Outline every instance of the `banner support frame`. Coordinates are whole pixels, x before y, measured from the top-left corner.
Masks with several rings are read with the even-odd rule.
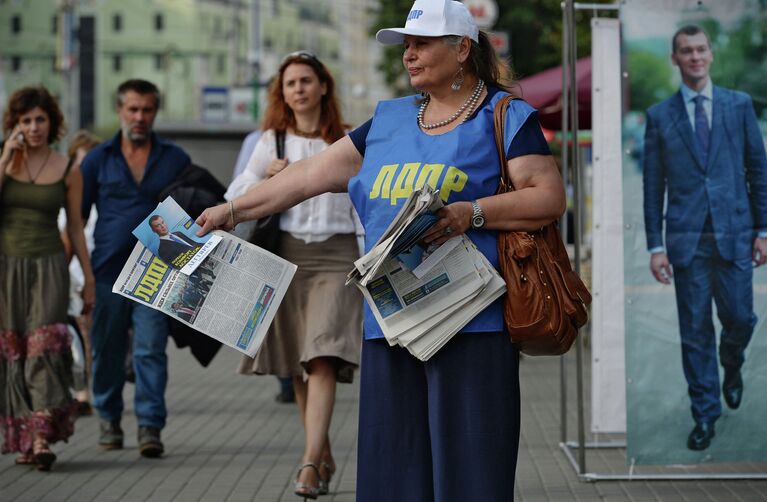
[[[571,441],[558,444],[560,448],[571,465],[576,472],[579,480],[583,482],[614,481],[669,481],[738,480],[767,480],[767,473],[708,472],[704,473],[634,473],[630,470],[624,474],[593,472],[580,472],[580,467],[572,450],[605,449],[622,449],[626,447],[626,441],[590,442],[585,443],[583,448],[576,442]]]
[[[625,474],[594,472],[586,472],[586,451],[590,449],[626,449],[627,440],[596,441],[590,442],[585,441],[585,416],[583,390],[583,338],[579,336],[576,341],[576,375],[577,431],[578,441],[567,441],[567,396],[565,355],[560,356],[560,427],[561,439],[559,446],[581,482],[616,481],[749,480],[767,480],[767,473],[708,472],[704,473],[654,473],[636,474],[632,465]],[[574,226],[573,230],[575,272],[580,273],[581,218],[582,208],[580,204],[580,179],[578,137],[578,115],[576,66],[577,56],[575,21],[575,12],[579,10],[608,11],[620,11],[619,0],[612,4],[577,3],[572,0],[563,0],[561,4],[563,12],[563,57],[562,70],[563,76],[562,131],[564,146],[562,150],[563,178],[568,174],[568,154],[572,155]],[[570,124],[572,128],[572,148],[567,148],[567,141]]]

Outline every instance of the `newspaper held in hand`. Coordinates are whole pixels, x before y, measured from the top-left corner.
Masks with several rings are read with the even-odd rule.
[[[212,233],[220,242],[190,275],[171,267],[140,242],[137,243],[114,285],[112,291],[151,308],[158,310],[211,337],[252,357],[257,353],[276,312],[297,269],[295,265],[269,252],[225,232],[217,231]]]
[[[418,359],[425,361],[433,355],[478,314],[506,291],[505,283],[498,273],[465,234],[450,239],[434,250],[420,242],[423,235],[438,219],[435,213],[443,205],[437,192],[427,185],[411,194],[389,227],[370,251],[355,262],[355,267],[348,275],[347,284],[353,283],[360,288],[389,344],[402,346]]]
[[[194,221],[172,197],[168,197],[132,231],[133,235],[145,246],[168,265],[187,275],[191,274],[220,242],[221,238],[214,234],[208,234],[200,238],[196,234],[200,227]]]

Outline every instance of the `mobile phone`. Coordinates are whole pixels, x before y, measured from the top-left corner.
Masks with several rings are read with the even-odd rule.
[[[25,140],[23,132],[18,132],[16,137],[17,141],[21,147],[17,150],[13,152],[13,156],[11,170],[12,173],[19,173],[21,169],[25,159]]]

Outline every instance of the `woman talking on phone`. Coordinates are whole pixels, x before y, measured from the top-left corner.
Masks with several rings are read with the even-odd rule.
[[[3,437],[2,453],[18,453],[16,464],[36,466],[40,470],[49,470],[56,458],[49,445],[72,436],[78,403],[71,397],[72,361],[67,323],[67,307],[69,299],[69,278],[67,261],[57,226],[58,209],[64,205],[67,213],[67,233],[84,273],[83,312],[88,313],[95,301],[95,284],[86,247],[80,210],[82,190],[82,180],[78,167],[50,147],[63,134],[63,116],[54,98],[44,87],[25,87],[13,93],[9,99],[3,119],[5,142],[0,159],[0,393],[0,427]]]

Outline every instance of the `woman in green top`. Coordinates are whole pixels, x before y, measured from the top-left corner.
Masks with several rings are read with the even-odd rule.
[[[58,209],[64,205],[67,213],[67,231],[75,253],[84,271],[85,281],[83,291],[84,313],[91,309],[95,301],[95,283],[86,248],[81,215],[82,179],[78,168],[71,165],[67,158],[52,150],[50,145],[59,139],[63,131],[63,117],[55,100],[44,87],[28,87],[16,91],[9,99],[3,119],[3,127],[6,139],[0,160],[0,393],[0,430],[3,436],[2,453],[19,452],[16,463],[35,465],[41,470],[49,470],[56,457],[48,445],[72,436],[77,404],[70,394],[72,379],[72,359],[67,325],[68,283],[69,279],[68,266],[57,226]]]

